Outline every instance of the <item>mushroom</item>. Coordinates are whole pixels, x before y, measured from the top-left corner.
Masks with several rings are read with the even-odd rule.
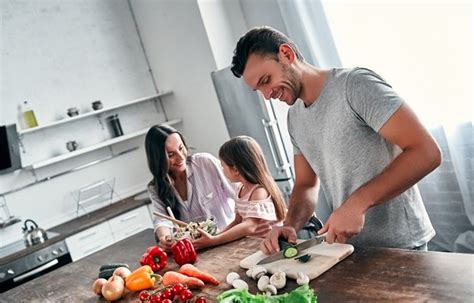
[[[257,286],[260,291],[265,291],[265,289],[264,289],[270,282],[269,283],[270,278],[267,276],[265,275],[260,277],[257,283]]]
[[[266,293],[264,294],[268,296],[275,295],[277,294],[277,289],[274,285],[270,284],[269,284],[265,286],[263,291]]]
[[[267,269],[265,267],[261,266],[254,266],[256,267],[251,267],[246,273],[247,276],[255,280],[258,280],[259,278],[267,273]]]
[[[237,279],[240,279],[240,277],[238,273],[234,272],[229,272],[231,273],[228,273],[226,277],[226,281],[228,284],[232,284],[233,281]]]
[[[270,284],[274,285],[277,288],[275,289],[280,289],[284,287],[286,284],[286,275],[283,271],[277,270],[270,278]]]
[[[236,279],[232,282],[232,286],[236,289],[244,289],[248,290],[248,284],[244,281],[240,279]]]
[[[303,285],[309,283],[309,277],[302,272],[298,272],[297,274],[297,278],[296,283],[299,285]]]

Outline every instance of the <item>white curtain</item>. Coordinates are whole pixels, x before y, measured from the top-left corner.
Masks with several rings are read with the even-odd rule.
[[[432,222],[437,233],[436,237],[430,242],[430,249],[443,251],[466,252],[474,252],[474,201],[473,197],[474,179],[473,173],[474,167],[474,137],[472,125],[474,114],[474,107],[472,101],[457,104],[443,105],[456,108],[453,112],[450,108],[451,119],[445,119],[452,122],[439,121],[439,128],[434,128],[432,132],[443,150],[443,163],[440,168],[436,170],[420,182],[419,187]],[[287,33],[301,49],[306,60],[310,63],[323,68],[341,66],[341,62],[323,7],[320,0],[303,0],[299,1],[277,0],[286,28]],[[324,221],[331,211],[325,202],[324,195],[317,208],[317,215]],[[469,118],[465,119],[467,113],[472,113]],[[457,121],[455,117],[463,117]],[[449,102],[456,102],[455,98]]]
[[[474,178],[473,171],[474,135],[471,120],[463,123],[444,123],[432,132],[443,150],[443,162],[440,168],[432,173],[420,183],[421,192],[424,198],[431,219],[437,234],[430,244],[430,248],[436,250],[469,253],[474,253],[474,205],[473,190]],[[439,195],[443,195],[445,201],[440,201],[429,194],[434,186],[439,189]],[[468,108],[460,108],[460,110],[471,110]]]

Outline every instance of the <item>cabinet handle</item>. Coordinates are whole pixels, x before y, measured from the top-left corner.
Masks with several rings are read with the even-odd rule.
[[[97,245],[91,248],[86,251],[83,252],[84,257],[85,256],[94,252],[100,249],[101,247],[102,249],[102,245],[98,244],[100,245]]]
[[[94,235],[98,232],[96,231],[94,231],[90,233],[79,238],[79,241],[81,241]]]
[[[134,218],[138,216],[138,213],[134,213],[134,214],[128,216],[128,217],[123,218],[122,217],[120,221],[123,222],[127,221]]]

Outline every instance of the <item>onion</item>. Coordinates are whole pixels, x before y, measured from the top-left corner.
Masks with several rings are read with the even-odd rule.
[[[101,292],[105,299],[109,301],[114,301],[120,299],[124,292],[124,281],[120,276],[114,275],[103,285]]]
[[[131,273],[131,272],[128,268],[124,267],[118,267],[113,273],[113,275],[115,275],[120,276],[124,281]]]
[[[100,279],[95,280],[92,286],[92,289],[95,294],[100,296],[101,295],[102,295],[101,291],[103,286],[107,281],[107,280],[103,278],[98,278]]]

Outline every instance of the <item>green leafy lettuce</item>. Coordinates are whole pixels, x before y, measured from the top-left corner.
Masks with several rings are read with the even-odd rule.
[[[305,284],[288,293],[273,296],[269,296],[261,294],[254,295],[248,292],[248,290],[236,289],[229,290],[222,293],[217,297],[220,303],[317,303],[317,298],[313,291],[308,284]]]

